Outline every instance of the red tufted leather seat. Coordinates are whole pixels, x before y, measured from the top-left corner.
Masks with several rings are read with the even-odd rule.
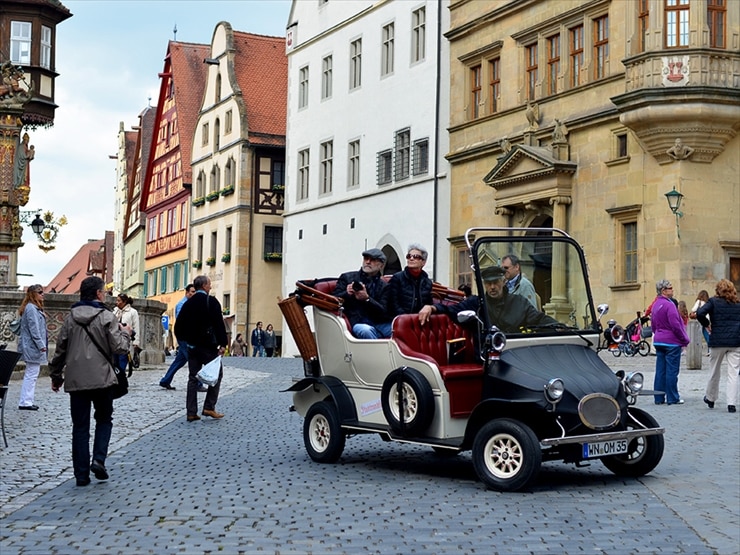
[[[450,396],[451,417],[466,417],[481,399],[482,391],[483,364],[476,356],[473,340],[462,328],[445,315],[433,315],[425,325],[420,325],[417,313],[397,316],[393,322],[393,338],[403,354],[422,359],[434,364],[438,367]],[[460,353],[461,362],[449,364],[448,339],[465,338],[464,343],[450,343],[451,348],[455,351],[462,349]]]

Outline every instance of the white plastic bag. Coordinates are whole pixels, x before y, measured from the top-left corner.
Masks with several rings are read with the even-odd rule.
[[[203,366],[196,376],[199,381],[209,386],[214,386],[217,382],[219,377],[221,365],[222,356],[218,356]]]

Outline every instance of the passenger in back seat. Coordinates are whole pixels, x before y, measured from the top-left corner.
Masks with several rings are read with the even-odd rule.
[[[407,265],[405,269],[393,275],[388,285],[389,290],[388,299],[388,312],[391,318],[401,314],[416,314],[426,305],[432,304],[432,281],[423,269],[428,257],[428,252],[424,247],[418,244],[410,244],[406,255]]]
[[[343,300],[344,313],[351,323],[353,336],[362,339],[377,339],[391,337],[391,318],[387,312],[387,285],[382,278],[382,271],[386,261],[386,255],[379,249],[373,248],[362,252],[363,262],[360,271],[345,272],[338,278],[334,294]]]

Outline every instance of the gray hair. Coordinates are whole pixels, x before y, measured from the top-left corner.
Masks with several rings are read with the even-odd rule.
[[[671,286],[671,282],[669,280],[663,279],[656,282],[656,292],[659,296],[660,295],[664,289],[670,286]]]
[[[520,260],[518,256],[512,253],[502,256],[501,260],[502,264],[505,259],[509,259],[512,265],[516,266],[520,266]]]
[[[203,290],[205,285],[209,282],[209,280],[208,276],[204,275],[199,275],[194,279],[193,284],[196,290]]]
[[[421,254],[423,260],[426,261],[428,257],[428,252],[421,244],[417,243],[413,243],[408,246],[407,250],[407,254],[411,252],[413,250],[418,250]]]

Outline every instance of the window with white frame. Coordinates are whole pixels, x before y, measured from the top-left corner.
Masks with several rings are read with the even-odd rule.
[[[31,22],[15,21],[11,21],[10,52],[11,63],[25,65],[30,65],[31,61],[31,50],[32,28]]]
[[[225,126],[224,133],[227,134],[231,133],[233,128],[233,112],[232,110],[228,110],[225,114]]]
[[[428,138],[418,140],[414,141],[413,150],[413,175],[420,175],[428,173],[429,159],[429,142]]]
[[[303,108],[308,105],[309,93],[309,68],[310,67],[306,66],[299,69],[299,84],[298,107]]]
[[[350,142],[348,146],[348,187],[357,187],[360,183],[360,140],[359,139]]]
[[[309,192],[309,149],[304,149],[298,152],[298,190],[297,192],[298,200],[303,200],[308,198]]]
[[[319,178],[320,182],[320,187],[319,194],[322,195],[330,194],[332,191],[333,155],[333,141],[327,141],[320,144],[320,174]]]
[[[393,73],[394,67],[394,23],[390,23],[382,27],[382,40],[381,63],[381,75],[384,76]]]
[[[425,59],[426,39],[426,16],[425,7],[422,7],[412,12],[412,52],[411,54],[412,62],[418,62]]]
[[[350,90],[358,88],[361,86],[362,63],[362,39],[356,39],[350,43],[350,75],[349,73],[350,81],[349,86]]]
[[[187,229],[188,223],[188,210],[187,203],[183,202],[180,206],[180,213],[179,230],[183,230]]]
[[[207,122],[202,125],[202,146],[206,147],[209,143],[209,123]]]
[[[689,0],[665,0],[665,34],[665,48],[680,48],[689,46],[689,15],[690,11]]]
[[[42,25],[41,30],[40,66],[47,69],[51,69],[52,34],[52,30],[50,27]]]
[[[392,160],[393,158],[393,153],[390,149],[378,153],[377,162],[377,181],[379,185],[390,183],[392,182],[393,170]]]
[[[395,133],[395,144],[394,148],[395,152],[395,158],[394,177],[396,181],[399,181],[408,178],[410,174],[410,129],[406,128]]]
[[[204,197],[206,188],[206,178],[205,174],[203,170],[201,170],[198,175],[196,182],[196,198]]]
[[[157,218],[158,217],[154,216],[148,219],[148,242],[156,241],[157,237]]]
[[[214,165],[211,170],[209,193],[216,192],[220,190],[220,170],[218,165]]]
[[[231,156],[227,161],[225,166],[224,183],[224,188],[234,188],[235,184],[236,164],[234,159]]]
[[[333,64],[333,55],[328,55],[322,59],[322,81],[321,96],[322,100],[330,98],[332,95]]]

